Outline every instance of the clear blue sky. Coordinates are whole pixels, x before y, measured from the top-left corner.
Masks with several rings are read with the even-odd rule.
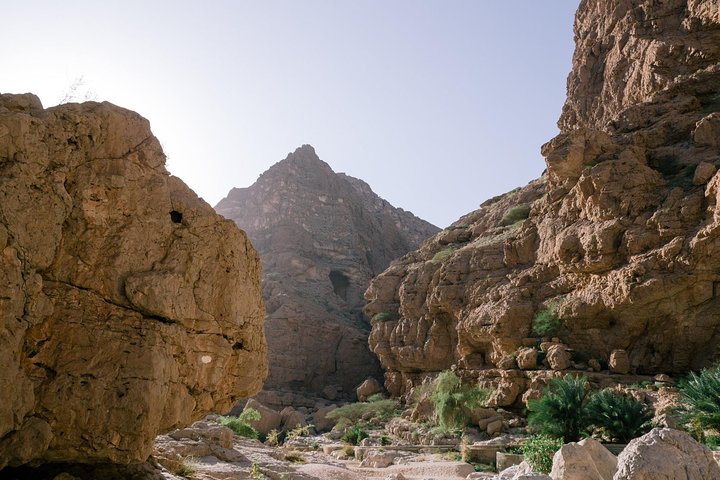
[[[300,145],[308,143],[336,170],[364,179],[383,198],[443,228],[487,199],[536,178],[545,169],[539,146],[556,134],[572,52],[572,22],[579,0],[391,0],[119,1],[3,1],[1,92],[32,92],[38,94],[46,107],[56,104],[79,76],[85,79],[77,94],[82,97],[90,89],[96,97],[136,111],[147,117],[169,156],[168,167],[213,206],[233,187],[249,186],[262,172]]]

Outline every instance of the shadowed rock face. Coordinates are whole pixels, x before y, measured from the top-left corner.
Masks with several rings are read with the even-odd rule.
[[[0,95],[0,366],[0,467],[30,462],[139,463],[148,457],[156,434],[186,425],[212,411],[229,410],[237,398],[256,393],[266,374],[266,346],[262,329],[264,314],[259,282],[259,258],[243,232],[217,214],[178,179],[169,175],[164,166],[165,157],[145,118],[108,103],[68,104],[44,110],[35,95]]]
[[[268,338],[270,371],[265,388],[270,389],[283,387],[318,392],[331,385],[342,386],[345,393],[350,392],[368,376],[380,373],[377,361],[367,347],[369,325],[362,312],[364,292],[371,278],[389,265],[392,260],[414,248],[439,229],[407,212],[393,207],[373,193],[369,186],[360,180],[335,172],[324,162],[319,159],[311,146],[305,145],[261,175],[251,187],[233,190],[216,206],[216,210],[246,230],[261,257],[264,271],[263,292],[267,307],[266,334]]]
[[[561,133],[543,147],[548,174],[523,188],[487,202],[374,279],[367,292],[366,313],[371,317],[383,312],[386,321],[374,324],[369,343],[386,370],[386,387],[400,395],[429,374],[455,365],[464,376],[514,385],[510,405],[543,373],[516,371],[514,354],[524,345],[532,344],[531,323],[538,311],[550,307],[562,321],[558,336],[571,350],[576,367],[585,369],[590,358],[607,362],[613,349],[627,350],[630,370],[639,373],[682,372],[709,364],[719,358],[720,322],[720,205],[720,175],[716,174],[720,159],[720,12],[715,1],[668,1],[586,0],[579,6],[575,26],[577,46],[568,83],[568,96],[560,122]],[[528,218],[512,224],[510,208],[531,206]]]

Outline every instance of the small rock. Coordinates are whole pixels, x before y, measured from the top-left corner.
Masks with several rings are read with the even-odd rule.
[[[670,376],[666,374],[659,374],[654,377],[654,380],[657,382],[670,384],[674,384],[674,382]]]
[[[608,364],[609,365],[609,369],[612,373],[625,374],[629,373],[630,367],[629,357],[626,350],[617,349],[612,351],[610,357]]]
[[[338,394],[337,386],[333,385],[327,385],[322,391],[322,396],[327,399],[332,401],[336,399]]]
[[[522,348],[517,352],[516,359],[519,368],[525,370],[537,369],[537,364],[538,352],[536,348]]]
[[[568,369],[571,365],[571,356],[564,344],[553,344],[548,347],[546,357],[551,369],[558,371]]]
[[[397,451],[385,451],[371,450],[366,453],[364,458],[360,464],[360,468],[386,468],[393,464],[394,460],[400,455]]]
[[[720,112],[714,112],[701,119],[696,125],[696,127],[693,133],[693,139],[696,145],[709,147],[720,148]]]
[[[497,363],[497,368],[505,370],[510,370],[516,368],[517,365],[514,357],[510,355],[506,355],[500,359]]]
[[[502,432],[503,428],[503,422],[500,418],[491,422],[487,425],[486,430],[489,435],[494,435],[499,433]]]
[[[707,183],[717,171],[717,168],[713,164],[706,162],[702,162],[696,167],[693,179],[693,185],[703,185]],[[720,127],[717,132],[720,136]]]
[[[600,372],[602,368],[600,362],[596,359],[593,358],[588,361],[588,365],[591,370],[595,372]]]
[[[365,401],[371,396],[377,393],[381,393],[383,389],[379,382],[375,378],[369,377],[359,385],[356,390],[357,397],[359,401]]]

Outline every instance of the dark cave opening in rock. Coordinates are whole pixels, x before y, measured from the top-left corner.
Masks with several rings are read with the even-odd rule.
[[[336,295],[346,301],[347,299],[347,293],[349,285],[349,280],[347,276],[341,272],[335,270],[331,270],[329,274],[329,278],[332,284],[333,290]]]

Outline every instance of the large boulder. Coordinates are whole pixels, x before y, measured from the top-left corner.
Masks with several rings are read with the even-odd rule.
[[[550,475],[553,480],[612,480],[617,468],[617,458],[601,444],[594,439],[588,438],[577,443],[573,442],[562,446],[554,455],[552,470]]]
[[[613,480],[697,480],[720,479],[720,466],[714,459],[711,451],[696,441],[686,433],[681,431],[667,428],[656,428],[639,438],[632,440],[618,457],[618,469]]]
[[[0,467],[35,462],[97,462],[138,463],[146,461],[156,435],[188,424],[212,411],[227,411],[239,398],[250,396],[259,389],[267,371],[258,257],[245,234],[196,196],[181,180],[168,174],[162,149],[150,130],[148,121],[135,113],[107,103],[68,104],[44,110],[37,97],[30,95],[0,95],[0,366]]]
[[[279,412],[264,405],[255,399],[249,399],[245,405],[245,409],[255,409],[260,415],[260,419],[255,421],[251,421],[250,425],[262,434],[266,434],[273,430],[279,430],[282,423],[282,416]]]

